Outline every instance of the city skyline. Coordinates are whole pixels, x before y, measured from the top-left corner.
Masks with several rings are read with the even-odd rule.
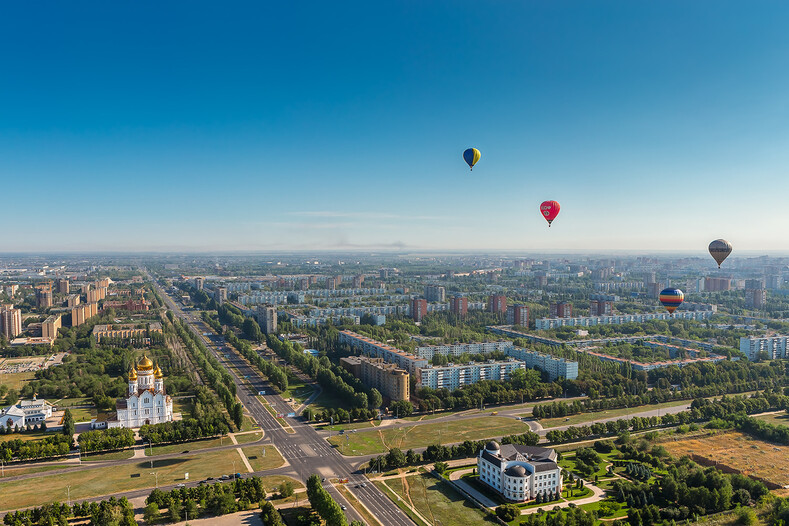
[[[596,3],[485,5],[469,2],[378,6],[352,2],[342,9],[317,3],[299,7],[241,5],[230,11],[195,2],[187,12],[175,6],[47,3],[35,12],[25,5],[4,6],[0,38],[8,52],[0,61],[8,78],[0,87],[0,169],[4,184],[4,212],[17,226],[0,234],[0,252],[152,252],[366,251],[661,252],[705,252],[709,241],[722,237],[734,244],[734,254],[789,251],[781,226],[789,223],[789,212],[780,196],[789,188],[788,49],[785,28],[789,7],[774,1],[760,11],[739,2],[638,4]],[[562,210],[550,230],[538,212],[539,203],[549,198],[561,202]],[[462,150],[474,146],[483,154],[472,173],[462,161]]]

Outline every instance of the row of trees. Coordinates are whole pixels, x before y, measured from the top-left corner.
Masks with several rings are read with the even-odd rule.
[[[230,483],[220,483],[200,485],[193,487],[175,489],[168,491],[156,489],[152,491],[146,500],[146,505],[155,506],[158,510],[167,509],[169,518],[172,522],[180,521],[184,515],[194,518],[201,516],[217,516],[251,508],[256,503],[264,501],[267,494],[262,481],[258,476],[242,479],[236,479]]]
[[[751,397],[742,396],[726,397],[717,400],[699,399],[693,401],[690,410],[674,414],[669,414],[659,417],[636,417],[581,426],[571,426],[564,430],[551,430],[546,435],[547,440],[553,443],[563,443],[595,436],[613,435],[628,431],[638,431],[661,426],[682,425],[714,419],[721,419],[730,420],[733,415],[740,415],[756,413],[774,409],[784,409],[789,407],[789,397],[772,392],[756,393]],[[756,424],[748,426],[743,427],[755,428]]]
[[[134,509],[125,497],[118,499],[110,496],[110,499],[98,502],[89,502],[75,503],[71,506],[57,502],[39,507],[9,513],[4,516],[3,523],[8,526],[50,525],[68,526],[70,518],[81,519],[89,518],[91,526],[138,526],[134,516]]]
[[[379,472],[424,463],[441,462],[458,458],[465,458],[474,456],[485,447],[486,441],[471,441],[467,440],[462,443],[450,446],[442,445],[429,445],[423,453],[417,453],[409,449],[405,454],[398,448],[392,448],[386,454],[371,459],[368,464],[371,469]]]
[[[347,526],[348,524],[345,516],[340,506],[325,489],[322,485],[321,479],[318,475],[312,474],[307,481],[307,495],[311,506],[325,522],[327,526]]]
[[[135,437],[133,429],[121,428],[111,428],[113,429],[87,431],[80,433],[78,440],[79,448],[83,453],[90,452],[121,449],[132,447],[135,443]]]
[[[244,356],[249,362],[253,364],[267,377],[270,384],[280,392],[287,390],[288,386],[288,377],[287,370],[279,366],[273,361],[269,361],[264,359],[253,350],[249,342],[239,339],[232,330],[227,330],[224,335],[226,340]]]
[[[191,356],[193,361],[200,370],[203,381],[214,390],[224,404],[229,414],[234,417],[240,413],[235,407],[238,403],[235,398],[236,392],[236,387],[229,372],[222,367],[216,358],[212,355],[204,344],[185,323],[180,320],[175,320],[172,312],[168,311],[168,316],[180,338]],[[236,427],[241,428],[241,422],[234,418]]]
[[[5,462],[9,462],[13,460],[25,460],[49,458],[67,455],[73,446],[73,441],[72,437],[61,434],[53,434],[40,440],[30,441],[24,441],[20,439],[16,439],[0,442],[0,458]]]
[[[155,444],[178,442],[184,442],[202,438],[226,435],[229,431],[228,427],[219,415],[215,415],[218,417],[210,421],[200,420],[192,418],[182,420],[150,425],[143,425],[139,430],[139,434],[143,441]]]

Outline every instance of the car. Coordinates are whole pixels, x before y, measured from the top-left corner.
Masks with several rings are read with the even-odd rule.
[[[365,482],[361,484],[361,487],[366,487],[367,483],[366,485],[366,482]]]
[[[341,509],[344,511],[348,509],[347,508],[345,505],[341,505]]]
[[[176,485],[175,488],[184,488],[185,486],[185,484],[184,483],[180,483]]]
[[[221,474],[220,480],[230,480],[232,477],[230,475],[224,474],[222,476]]]
[[[191,451],[187,450],[185,450],[181,452],[183,453],[181,454],[187,454]]]
[[[198,482],[198,485],[202,485],[207,484],[207,480],[202,480]]]
[[[208,477],[204,480],[209,481],[214,480],[214,478],[209,476],[210,477]]]

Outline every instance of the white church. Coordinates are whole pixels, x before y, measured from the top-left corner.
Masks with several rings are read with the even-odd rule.
[[[155,424],[173,421],[173,406],[171,397],[166,394],[164,387],[164,376],[158,365],[154,367],[153,363],[147,356],[143,356],[139,363],[131,369],[129,375],[127,396],[123,399],[119,399],[116,403],[116,415],[105,422],[107,427],[139,428],[143,425]]]

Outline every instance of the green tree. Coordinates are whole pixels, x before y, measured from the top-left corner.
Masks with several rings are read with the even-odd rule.
[[[146,524],[155,524],[159,520],[161,516],[159,506],[154,503],[150,503],[144,508],[144,512],[143,514]]]
[[[498,518],[506,522],[510,522],[516,519],[520,514],[520,509],[516,505],[512,504],[504,504],[497,507],[495,511]]]
[[[70,410],[67,408],[64,412],[62,433],[68,437],[72,437],[75,433],[75,427],[73,417]]]
[[[169,517],[171,522],[180,522],[181,520],[183,508],[180,498],[174,497],[171,501],[168,508],[169,512]]]
[[[280,484],[278,488],[279,494],[281,498],[286,498],[292,496],[294,493],[294,487],[292,483],[288,481],[285,481]]]
[[[380,408],[383,403],[383,399],[381,394],[376,388],[372,388],[368,396],[369,408],[376,409]]]

